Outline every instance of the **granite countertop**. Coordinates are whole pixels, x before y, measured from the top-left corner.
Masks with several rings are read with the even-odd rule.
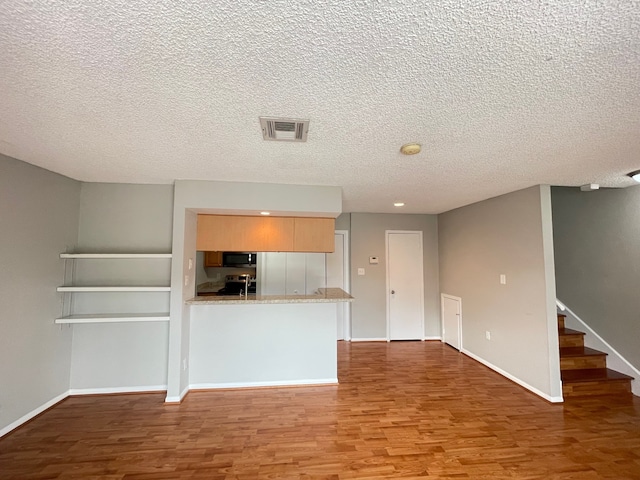
[[[350,302],[354,301],[353,297],[340,288],[319,288],[316,294],[304,295],[249,295],[247,299],[238,295],[228,296],[211,296],[195,297],[184,302],[189,305],[209,305],[232,304],[278,304],[301,303],[323,303]]]

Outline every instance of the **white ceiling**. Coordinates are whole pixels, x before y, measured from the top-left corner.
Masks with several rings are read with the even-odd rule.
[[[436,213],[536,184],[626,186],[632,183],[624,174],[640,168],[640,2],[627,0],[538,0],[523,2],[508,0],[387,0],[261,0],[175,1],[3,0],[0,4],[0,152],[85,182],[170,183],[176,178],[343,186],[344,211],[372,212]],[[307,143],[263,142],[258,116],[285,116],[311,119]],[[421,142],[424,151],[416,156],[401,156],[399,147],[406,142]],[[406,201],[404,209],[394,209],[392,201]]]

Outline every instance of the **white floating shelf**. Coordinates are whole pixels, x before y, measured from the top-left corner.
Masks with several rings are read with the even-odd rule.
[[[172,288],[169,286],[61,286],[56,288],[58,292],[169,292]]]
[[[56,318],[55,321],[56,324],[71,324],[94,323],[112,323],[135,322],[146,322],[169,321],[169,313],[146,313],[142,314],[91,314],[81,315],[79,314]]]
[[[149,259],[172,258],[172,253],[61,253],[59,258],[68,259]]]

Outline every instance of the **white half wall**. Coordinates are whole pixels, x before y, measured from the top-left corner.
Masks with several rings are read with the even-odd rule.
[[[190,388],[211,388],[277,385],[336,383],[337,374],[336,303],[299,303],[293,304],[203,305],[191,306]]]

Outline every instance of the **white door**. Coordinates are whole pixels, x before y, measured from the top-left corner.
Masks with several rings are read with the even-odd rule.
[[[443,294],[441,296],[442,319],[443,341],[460,351],[462,347],[461,330],[461,298]]]
[[[386,231],[387,249],[387,308],[388,340],[422,340],[424,336],[424,296],[422,232]]]
[[[347,264],[348,260],[348,231],[339,230],[335,232],[335,249],[333,253],[326,254],[327,270],[327,287],[335,287],[340,288],[348,292],[348,268]],[[336,302],[337,314],[337,340],[350,340],[350,331],[348,317],[349,302]]]

